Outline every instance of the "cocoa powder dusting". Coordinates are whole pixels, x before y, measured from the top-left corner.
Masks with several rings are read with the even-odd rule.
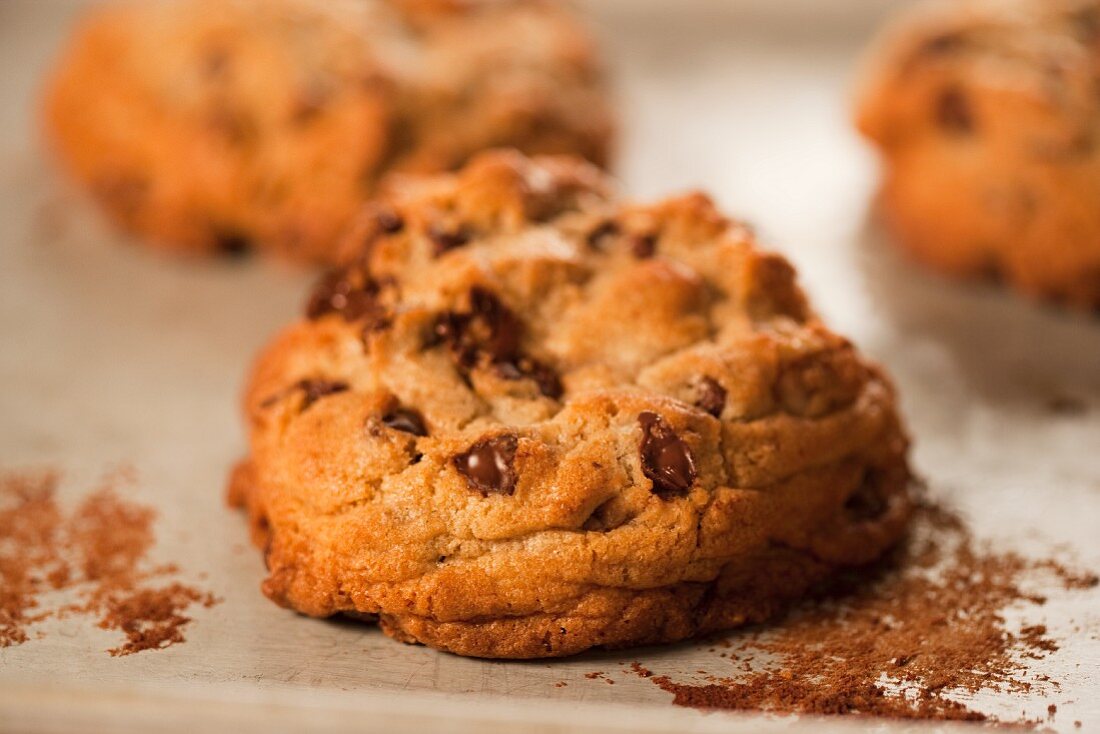
[[[163,648],[184,641],[183,629],[191,620],[183,612],[193,605],[212,606],[217,600],[212,595],[176,581],[159,584],[155,581],[179,573],[173,565],[151,566],[146,557],[154,544],[152,525],[155,514],[151,509],[122,499],[114,487],[130,479],[126,473],[116,473],[87,495],[71,513],[64,513],[55,496],[60,478],[55,471],[36,474],[0,474],[0,648],[27,642],[29,627],[50,617],[65,617],[77,614],[95,617],[100,628],[123,632],[127,642],[107,651],[113,656]],[[46,605],[45,596],[58,591],[64,601]]]
[[[732,636],[729,657],[736,667],[734,675],[708,675],[703,683],[678,681],[635,663],[628,669],[674,695],[674,704],[698,708],[797,714],[854,714],[906,719],[997,721],[963,701],[969,693],[996,692],[1011,694],[1057,690],[1057,682],[1029,672],[1028,664],[1059,649],[1044,625],[1011,626],[1004,612],[1044,604],[1045,598],[1026,589],[1033,581],[1052,581],[1068,591],[1097,587],[1097,575],[1075,573],[1053,560],[1032,561],[1013,553],[998,553],[980,549],[958,517],[935,506],[923,506],[919,512],[908,540],[891,558],[872,569],[846,575],[780,622]],[[1037,727],[1043,720],[1022,718],[1008,723]]]

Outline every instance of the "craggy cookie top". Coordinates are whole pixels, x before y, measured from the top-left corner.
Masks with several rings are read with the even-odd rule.
[[[267,249],[298,260],[330,260],[333,242],[349,217],[389,172],[448,171],[486,147],[513,146],[530,153],[572,153],[605,164],[611,135],[610,114],[596,53],[588,34],[564,4],[539,0],[122,0],[89,10],[62,56],[47,93],[46,117],[52,139],[65,163],[121,224],[150,238],[151,244],[192,251]]]
[[[258,359],[245,395],[253,452],[238,477],[237,500],[248,505],[271,572],[264,591],[277,600],[309,614],[376,613],[405,636],[466,654],[521,657],[574,652],[591,645],[674,639],[755,618],[766,597],[799,591],[798,575],[778,575],[743,593],[728,589],[771,551],[797,556],[796,568],[815,569],[872,560],[899,536],[908,512],[906,448],[888,381],[812,314],[786,260],[757,250],[750,230],[721,216],[704,195],[691,194],[652,205],[622,204],[596,169],[571,158],[535,158],[495,151],[478,157],[458,174],[418,183],[363,215],[345,250],[347,266],[326,276],[309,299],[306,318],[283,332]],[[686,583],[723,586],[717,596],[675,590],[661,612],[685,606],[685,623],[674,628],[626,614],[631,604]],[[506,619],[518,626],[505,634],[484,625]],[[729,611],[718,619],[698,611],[700,603]]]

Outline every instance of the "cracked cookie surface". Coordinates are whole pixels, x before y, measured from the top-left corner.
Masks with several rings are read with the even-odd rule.
[[[622,203],[596,169],[573,159],[494,152],[481,155],[459,173],[416,183],[361,215],[343,250],[346,264],[320,280],[307,305],[305,318],[284,330],[257,358],[243,398],[251,450],[230,481],[230,501],[246,508],[270,573],[262,589],[274,601],[312,616],[347,614],[377,620],[388,635],[465,655],[505,658],[560,657],[590,648],[668,642],[764,619],[836,569],[875,560],[902,535],[910,509],[907,446],[888,379],[813,315],[785,259],[759,251],[748,228],[724,218],[704,195],[691,194],[650,205]]]
[[[858,102],[857,125],[880,150],[885,166],[880,201],[887,223],[910,254],[941,271],[964,277],[1002,279],[1027,294],[1087,309],[1100,308],[1100,141],[1100,3],[1095,0],[965,0],[958,2],[927,2],[908,11],[884,34],[868,58]]]
[[[460,167],[472,154],[489,147],[515,147],[529,153],[571,153],[605,164],[612,128],[600,67],[590,38],[564,4],[539,0],[123,0],[90,9],[64,51],[46,92],[44,121],[49,138],[61,161],[118,225],[141,236],[147,245],[183,252],[237,254],[255,248],[293,260],[330,262],[337,233],[392,172],[433,172]]]

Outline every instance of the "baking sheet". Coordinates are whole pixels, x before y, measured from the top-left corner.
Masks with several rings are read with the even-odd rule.
[[[0,729],[170,730],[196,728],[335,730],[352,726],[383,731],[749,731],[822,728],[823,723],[695,712],[670,706],[670,694],[620,670],[630,660],[687,681],[700,669],[727,676],[733,667],[701,644],[593,655],[561,661],[515,663],[470,660],[392,642],[372,627],[304,619],[272,605],[258,593],[263,563],[247,544],[244,521],[221,503],[226,471],[244,448],[237,410],[237,391],[254,350],[298,312],[310,276],[268,263],[189,263],[165,259],[129,245],[58,179],[39,149],[33,116],[38,80],[74,12],[72,3],[4,0],[0,8],[0,467],[58,466],[66,472],[61,497],[75,497],[114,465],[133,465],[140,479],[125,496],[158,508],[156,557],[181,563],[185,577],[215,592],[224,602],[195,612],[185,644],[119,659],[103,653],[117,639],[81,618],[47,622],[45,638],[0,651]],[[859,3],[814,19],[816,4],[749,2],[632,3],[593,0],[589,8],[608,49],[623,111],[624,135],[618,172],[628,195],[647,199],[691,188],[707,189],[726,210],[754,222],[768,243],[794,260],[818,308],[832,325],[887,365],[898,384],[915,444],[914,461],[934,492],[958,505],[981,537],[1029,552],[1048,553],[1055,545],[1082,567],[1100,569],[1100,320],[1031,305],[991,288],[953,284],[915,269],[884,246],[867,212],[876,174],[873,159],[849,130],[847,104],[854,56],[886,4]],[[1095,591],[1056,595],[1028,620],[1045,623],[1064,647],[1032,668],[1062,682],[1051,697],[983,699],[979,708],[992,714],[1041,716],[1055,702],[1057,730],[1100,726],[1100,595]],[[1047,409],[1056,398],[1083,402],[1085,413],[1065,416]],[[866,727],[867,721],[829,720],[829,728]],[[885,731],[923,727],[873,722]],[[616,683],[584,676],[600,670]]]

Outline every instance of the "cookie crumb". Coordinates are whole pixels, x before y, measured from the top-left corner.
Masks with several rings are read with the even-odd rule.
[[[118,486],[134,482],[133,470],[123,469],[110,474],[67,515],[55,499],[60,477],[57,471],[0,474],[0,648],[28,642],[28,628],[46,619],[80,614],[96,617],[100,628],[124,632],[127,642],[108,651],[112,656],[127,655],[150,649],[159,649],[185,641],[183,629],[192,620],[182,613],[194,604],[210,607],[219,601],[211,594],[176,581],[160,587],[151,584],[154,579],[178,574],[175,564],[150,566],[147,556],[155,541],[152,529],[154,510],[122,499],[117,493]],[[44,607],[42,596],[48,592],[68,592],[69,601]]]
[[[740,664],[743,675],[729,679],[708,678],[708,684],[679,682],[666,675],[656,676],[636,662],[630,670],[672,694],[674,704],[696,708],[800,714],[853,714],[905,719],[986,721],[1035,727],[1043,720],[1022,718],[1005,723],[952,698],[959,692],[999,691],[1007,693],[1033,693],[1036,686],[1058,687],[1048,676],[1028,677],[1027,661],[1045,657],[1059,648],[1043,624],[1025,625],[1015,632],[1001,614],[1007,606],[1040,602],[1024,586],[1041,579],[1060,583],[1067,591],[1095,588],[1094,575],[1071,571],[1054,559],[1031,561],[1011,552],[995,553],[980,549],[959,517],[942,508],[926,504],[919,509],[911,539],[889,561],[847,577],[773,627],[755,631],[736,646],[739,652],[763,652],[776,661],[771,668]],[[1047,709],[1050,720],[1058,708],[1052,703]]]

